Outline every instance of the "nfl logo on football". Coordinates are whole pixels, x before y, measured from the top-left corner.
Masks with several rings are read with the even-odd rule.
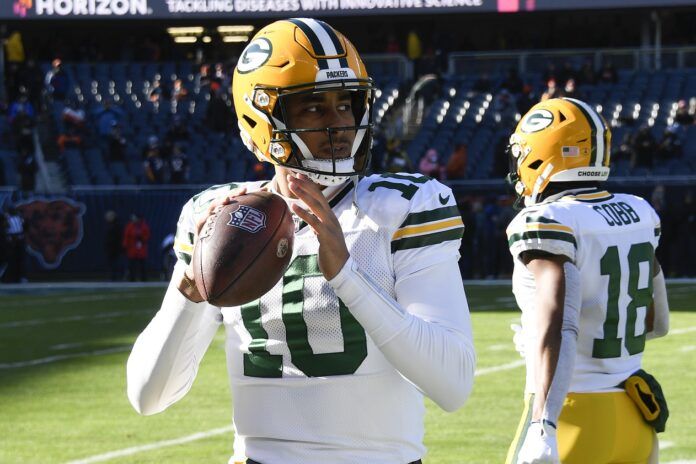
[[[227,225],[240,228],[251,233],[255,233],[266,227],[266,214],[263,212],[251,207],[244,205],[240,205],[239,209],[232,213],[230,213],[231,218]]]

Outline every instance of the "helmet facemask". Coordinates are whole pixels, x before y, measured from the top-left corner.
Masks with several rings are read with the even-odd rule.
[[[321,82],[282,88],[275,88],[259,86],[255,89],[255,102],[262,93],[270,95],[269,100],[276,100],[269,114],[265,113],[273,129],[270,142],[269,153],[273,162],[288,169],[305,173],[312,181],[325,186],[338,185],[353,176],[363,175],[369,164],[369,157],[373,133],[372,108],[374,101],[374,85],[370,79],[347,79],[327,82]],[[319,101],[326,92],[347,92],[354,122],[352,124],[328,127],[299,127],[291,121],[291,101],[304,98],[311,99],[316,96]],[[318,153],[314,153],[304,140],[316,136],[312,134],[323,134]]]

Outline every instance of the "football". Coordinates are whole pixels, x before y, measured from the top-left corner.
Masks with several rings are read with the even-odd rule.
[[[258,191],[237,197],[229,204],[217,208],[202,227],[193,255],[193,266],[196,286],[203,299],[216,306],[238,306],[255,300],[263,295],[277,283],[286,270],[292,255],[294,234],[294,222],[286,203],[280,196],[266,191]]]

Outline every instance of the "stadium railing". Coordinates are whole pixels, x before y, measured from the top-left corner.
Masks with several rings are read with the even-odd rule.
[[[676,69],[696,67],[696,47],[692,47],[634,48],[574,49],[518,50],[514,51],[492,52],[450,53],[448,61],[448,74],[455,75],[478,73],[502,72],[509,68],[516,68],[520,73],[535,72],[543,72],[549,62],[560,64],[569,60],[578,66],[588,59],[592,61],[595,69],[599,69],[603,64],[610,62],[616,69],[645,70]]]

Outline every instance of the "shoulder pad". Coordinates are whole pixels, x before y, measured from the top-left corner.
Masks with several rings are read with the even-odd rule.
[[[516,258],[521,252],[531,250],[539,250],[558,255],[565,255],[574,261],[577,245],[575,236],[574,223],[568,209],[557,203],[551,203],[525,208],[515,217],[506,230],[510,251]]]
[[[362,180],[359,189],[359,206],[366,208],[369,215],[374,217],[378,223],[393,230],[392,243],[392,252],[441,243],[445,241],[461,239],[464,227],[452,190],[435,180],[419,174],[382,174],[371,176]]]

